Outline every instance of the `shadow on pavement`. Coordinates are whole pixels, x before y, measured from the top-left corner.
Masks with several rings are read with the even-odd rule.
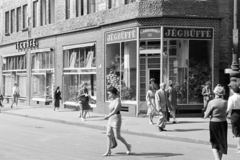
[[[185,132],[196,131],[207,130],[209,129],[200,129],[202,128],[196,129],[197,128],[193,129],[176,129],[172,130],[172,132],[176,131],[177,132]],[[170,130],[169,129],[169,131],[170,131]]]
[[[188,123],[209,123],[209,121],[178,121],[177,124]]]
[[[141,153],[136,153],[132,152],[130,155],[126,155],[126,153],[124,152],[117,152],[119,153],[115,153],[119,155],[134,156],[148,156],[145,158],[150,158],[163,157],[167,157],[178,156],[182,156],[185,154],[175,153],[143,153],[145,152]]]

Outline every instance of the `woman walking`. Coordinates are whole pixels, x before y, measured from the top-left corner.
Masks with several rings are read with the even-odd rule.
[[[17,83],[15,83],[13,88],[12,91],[12,101],[11,108],[13,108],[13,104],[16,103],[16,108],[18,104],[19,92],[19,91]]]
[[[218,84],[215,88],[214,90],[215,98],[208,103],[207,110],[206,110],[204,118],[208,118],[206,117],[210,116],[210,122],[209,126],[210,136],[210,142],[212,146],[212,150],[215,160],[221,160],[223,154],[227,154],[228,145],[227,144],[227,123],[226,119],[227,107],[227,101],[223,99],[225,92],[224,88],[220,85]]]
[[[240,91],[239,87],[235,82],[231,82],[228,86],[230,87],[230,92],[233,94],[229,97],[228,101],[228,105],[227,112],[231,116],[232,132],[234,136],[237,140],[237,153],[240,153]]]
[[[107,139],[107,152],[102,156],[109,156],[111,155],[111,151],[112,137],[114,136],[119,140],[126,146],[127,150],[126,154],[130,154],[131,150],[131,145],[127,143],[125,139],[122,137],[120,133],[122,120],[121,117],[120,111],[121,107],[121,102],[119,98],[117,96],[117,89],[113,87],[111,89],[110,87],[107,91],[109,98],[111,101],[109,105],[109,111],[110,111],[109,115],[104,118],[105,120],[108,119],[107,129],[106,133],[108,138]]]
[[[89,100],[88,89],[85,87],[87,87],[87,83],[83,83],[79,91],[78,100],[79,100],[80,112],[80,116],[82,121],[85,121],[86,114],[87,112],[90,108],[89,104]]]
[[[149,124],[153,125],[154,124],[153,121],[154,114],[155,116],[157,112],[155,102],[155,93],[152,86],[150,85],[146,95],[147,106],[148,106],[147,114],[149,117]]]
[[[54,112],[57,107],[58,112],[59,111],[61,96],[61,94],[60,87],[58,86],[55,91],[54,94]]]

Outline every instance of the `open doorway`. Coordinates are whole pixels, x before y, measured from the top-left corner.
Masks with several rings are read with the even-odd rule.
[[[153,78],[155,79],[155,83],[156,83],[158,87],[160,83],[160,69],[150,69],[149,72],[149,81],[152,77]],[[150,82],[149,83],[150,85]]]

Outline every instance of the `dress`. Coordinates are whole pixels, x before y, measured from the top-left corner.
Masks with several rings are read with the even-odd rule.
[[[81,89],[80,89],[78,97],[79,97],[80,110],[89,110],[90,108],[89,101],[89,97],[84,95],[87,94],[88,94],[88,89],[87,88],[83,88]]]
[[[119,98],[117,98],[113,100],[109,105],[109,110],[110,114],[115,108],[116,107],[118,107],[119,108],[117,112],[109,118],[107,126],[107,130],[106,134],[110,136],[111,134],[112,136],[113,130],[117,133],[114,134],[119,134],[120,136],[120,131],[122,122],[121,113],[120,115],[121,103]],[[116,106],[116,105],[120,105],[120,106]],[[115,137],[117,137],[116,135]]]
[[[15,103],[17,103],[19,96],[19,92],[18,87],[14,86],[12,90],[12,101]]]
[[[236,137],[240,137],[240,94],[234,93],[230,98],[229,96],[228,105],[228,112],[229,112],[231,116],[232,132],[235,138]]]
[[[212,148],[219,150],[224,154],[227,154],[228,145],[227,144],[227,128],[228,130],[226,118],[227,108],[227,101],[221,98],[215,98],[208,103],[207,109],[205,113],[205,117],[203,118],[208,118],[206,117],[211,116],[210,123],[209,122],[210,141]]]
[[[146,95],[147,107],[148,105],[147,115],[154,115],[156,113],[155,98],[155,93],[153,91],[149,90],[148,90]]]
[[[60,91],[57,92],[56,90],[54,93],[54,107],[59,108],[60,107],[61,93]]]

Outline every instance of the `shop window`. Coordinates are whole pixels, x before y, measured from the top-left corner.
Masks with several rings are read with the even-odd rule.
[[[53,52],[36,52],[38,53],[33,53],[32,56],[32,69],[37,69],[35,70],[42,69],[52,69],[53,67]]]
[[[25,54],[23,55],[18,55],[14,56],[6,57],[3,58],[3,79],[4,93],[3,91],[4,96],[8,96],[11,97],[12,95],[12,90],[14,83],[17,83],[19,85],[20,97],[21,98],[25,98],[27,97],[26,90],[27,92],[27,87],[26,83],[27,83],[26,64],[26,56]]]
[[[93,43],[89,43],[85,44],[80,44],[71,46],[67,46],[63,48],[64,52],[63,54],[64,60],[63,62],[64,68],[64,99],[65,102],[76,102],[76,97],[80,88],[80,86],[84,83],[88,83],[87,87],[89,92],[89,94],[92,98],[96,99],[96,65],[95,44]]]
[[[137,68],[136,61],[136,41],[132,41],[130,42],[124,42],[112,44],[107,44],[106,49],[106,86],[107,88],[112,86],[116,88],[119,92],[119,95],[122,101],[136,101],[136,66]],[[107,99],[108,101],[108,96]]]
[[[26,5],[24,5],[23,8],[23,29],[26,29],[28,26],[28,11],[27,10],[28,6]]]
[[[11,10],[11,32],[12,34],[15,30],[15,10],[13,10],[15,9]]]
[[[96,67],[95,60],[96,57],[95,52],[95,46],[92,42],[92,44],[83,44],[83,46],[82,48],[80,44],[80,48],[75,48],[64,50],[64,68],[87,68]],[[87,46],[84,46],[85,45]]]
[[[76,0],[76,17],[78,17],[84,15],[84,0]]]
[[[9,20],[9,11],[8,11],[6,12],[5,13],[5,35],[8,34],[9,34],[9,23],[10,25]]]
[[[52,92],[53,94],[52,86],[53,74],[37,73],[32,73],[32,83],[33,87],[32,85],[33,90],[32,93],[33,98],[39,98],[47,100],[52,100]]]
[[[55,21],[55,0],[50,0],[49,3],[49,24],[56,22]]]
[[[47,23],[46,18],[46,0],[41,0],[41,24],[40,22],[41,26],[46,25],[46,21]]]
[[[35,98],[39,98],[45,101],[51,101],[52,99],[53,88],[54,74],[53,75],[54,67],[54,52],[49,49],[44,49],[50,51],[44,51],[46,52],[41,51],[37,52],[38,51],[32,51],[32,89],[33,87],[32,94],[33,100],[35,100]]]
[[[114,8],[119,6],[119,0],[108,0],[108,7],[109,9]]]
[[[64,75],[64,91],[63,93],[64,101],[72,102],[76,102],[76,99],[81,86],[83,83],[87,83],[88,94],[93,98],[95,99],[96,97],[97,92],[96,87],[96,73],[94,74],[89,74],[83,75],[85,74],[71,75]]]
[[[66,16],[66,19],[69,19],[71,15],[70,16],[71,10],[70,11],[71,6],[70,8],[71,0],[65,0],[66,10],[66,14],[65,12]]]
[[[21,29],[21,7],[18,7],[17,10],[17,28],[16,29],[18,33]]]
[[[37,16],[38,18],[37,14],[37,10],[38,6],[37,8],[38,2],[39,1],[33,1],[33,27],[36,27],[37,25]]]
[[[168,65],[164,66],[168,71],[164,73],[166,77],[163,82],[168,82],[168,79],[172,80],[175,84],[178,94],[178,104],[199,104],[203,103],[203,99],[201,94],[203,86],[204,86],[206,81],[212,81],[212,41],[202,40],[170,40],[168,44],[164,46],[164,50],[168,56]]]
[[[135,0],[125,0],[125,4],[127,4],[132,3],[137,1]]]

